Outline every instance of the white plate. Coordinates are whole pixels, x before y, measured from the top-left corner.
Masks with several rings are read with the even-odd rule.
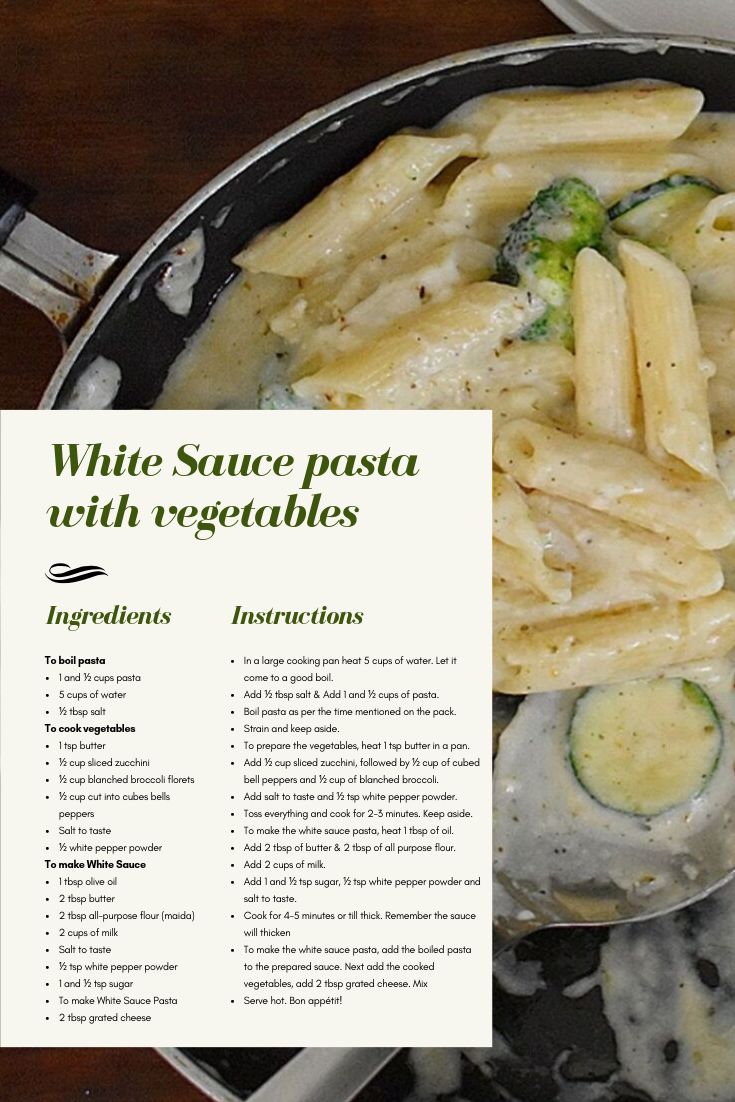
[[[735,41],[735,5],[732,0],[543,0],[549,8],[575,30],[595,31],[606,30],[618,30],[630,32],[651,32],[702,36]]]
[[[614,31],[618,29],[611,24],[587,11],[580,0],[541,0],[548,9],[574,31],[581,32],[604,33]]]

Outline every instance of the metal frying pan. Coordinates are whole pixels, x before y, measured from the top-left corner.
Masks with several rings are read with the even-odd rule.
[[[236,272],[230,258],[259,230],[290,215],[333,179],[367,154],[382,138],[406,126],[429,126],[462,102],[481,93],[527,85],[590,85],[645,76],[695,85],[705,92],[709,110],[735,110],[734,70],[735,46],[701,40],[622,35],[613,37],[567,36],[493,47],[441,59],[383,80],[310,114],[260,146],[218,176],[164,223],[124,268],[117,258],[82,247],[33,217],[21,218],[33,194],[0,178],[0,284],[43,309],[70,344],[42,399],[42,408],[55,408],[68,395],[82,369],[100,354],[121,367],[122,382],[114,404],[118,408],[148,408],[154,403],[173,360],[207,315],[213,300]],[[199,227],[205,234],[205,259],[190,311],[184,316],[173,314],[155,294],[155,283],[170,251]]]
[[[236,273],[230,259],[260,228],[289,216],[324,186],[367,154],[381,138],[406,126],[429,126],[461,103],[481,93],[529,85],[588,85],[646,77],[691,84],[704,90],[709,110],[735,110],[735,46],[701,40],[623,35],[605,38],[590,36],[552,38],[480,50],[436,61],[381,81],[301,119],[226,170],[170,218],[123,268],[119,259],[84,248],[22,213],[32,197],[21,186],[0,180],[0,284],[42,308],[70,343],[42,401],[42,408],[58,408],[82,371],[99,355],[111,360],[121,368],[121,385],[114,404],[119,408],[149,408],[155,401],[171,364],[207,315],[213,300]],[[495,1021],[505,1038],[511,1056],[488,1078],[471,1060],[463,1059],[460,1097],[468,1102],[551,1102],[560,1097],[560,1073],[580,1091],[573,1096],[594,1102],[649,1102],[635,1084],[605,1086],[616,1064],[615,1042],[595,989],[572,1001],[561,994],[568,984],[594,971],[606,933],[592,930],[555,930],[532,937],[518,947],[518,957],[541,965],[545,989],[531,996],[498,992]],[[223,1102],[246,1098],[289,1056],[289,1051],[240,1049],[176,1050],[169,1058],[212,1097]],[[198,228],[205,236],[204,266],[187,315],[172,314],[155,293],[155,284],[170,251]],[[400,1054],[362,1093],[363,1102],[395,1102],[410,1093],[414,1082],[407,1056]],[[696,925],[711,901],[684,913],[681,922]]]

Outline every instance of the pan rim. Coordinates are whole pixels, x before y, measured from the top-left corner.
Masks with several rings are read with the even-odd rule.
[[[158,1047],[154,1050],[173,1068],[206,1096],[216,1102],[243,1102],[241,1095],[234,1094],[229,1088],[218,1082],[208,1073],[203,1070],[201,1065],[185,1054],[179,1048],[171,1047]]]
[[[52,409],[73,364],[102,321],[159,247],[208,199],[249,167],[314,125],[331,120],[333,116],[374,96],[394,91],[400,84],[432,79],[454,68],[512,57],[510,64],[519,65],[535,60],[541,55],[569,48],[618,49],[624,52],[665,52],[674,47],[702,52],[735,55],[735,43],[703,37],[650,34],[575,34],[571,33],[496,44],[444,56],[394,73],[363,86],[303,115],[245,153],[223,169],[185,201],[149,236],[116,276],[64,352],[42,395],[38,409]]]

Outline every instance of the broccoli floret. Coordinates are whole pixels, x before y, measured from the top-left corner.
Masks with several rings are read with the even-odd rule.
[[[564,178],[556,181],[538,193],[524,213],[510,226],[499,252],[496,270],[498,280],[524,289],[547,304],[545,312],[520,335],[525,340],[558,340],[571,349],[573,345],[573,329],[570,304],[575,258],[581,249],[587,247],[603,248],[603,239],[608,226],[607,212],[592,188],[579,178]]]

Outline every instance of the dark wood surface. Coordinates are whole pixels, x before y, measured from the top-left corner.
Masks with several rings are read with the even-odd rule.
[[[92,1048],[46,1049],[9,1049],[0,1049],[0,1097],[6,1102],[205,1102],[202,1093],[186,1081],[152,1049],[96,1049]]]
[[[65,0],[0,0],[0,165],[39,189],[35,212],[85,243],[116,253],[132,252],[174,208],[230,161],[306,111],[391,72],[459,50],[563,31],[562,25],[536,0],[314,0]],[[201,1102],[201,1096],[149,1049],[5,1049],[0,1054],[0,1098],[18,1102]],[[51,325],[32,310],[0,291],[0,405],[4,408],[35,407],[60,353]]]

